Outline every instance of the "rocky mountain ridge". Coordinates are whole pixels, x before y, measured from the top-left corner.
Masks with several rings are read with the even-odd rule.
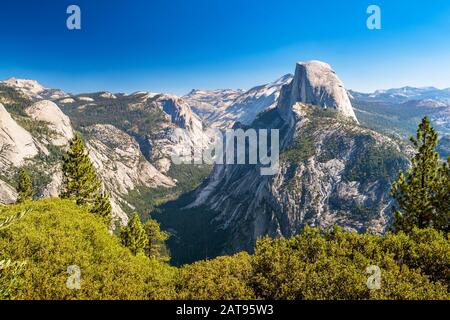
[[[13,77],[3,81],[0,81],[1,84],[8,86],[15,89],[19,91],[23,94],[28,98],[36,101],[44,99],[53,100],[70,96],[60,89],[56,89],[48,88],[42,85],[36,80],[22,79],[18,79]]]
[[[246,91],[238,89],[238,90],[229,89],[221,90],[193,90],[183,98],[199,116],[201,116],[205,123],[212,127],[221,129],[230,128],[237,122],[248,126],[256,117],[258,113],[275,107],[281,90],[281,87],[291,81],[293,77],[290,73],[270,83],[254,87]]]
[[[299,232],[306,225],[320,226],[327,228],[337,224],[349,229],[382,233],[390,223],[392,202],[389,195],[391,183],[399,171],[408,165],[408,147],[396,140],[359,125],[346,92],[341,82],[328,65],[315,61],[298,64],[293,80],[282,86],[276,107],[261,112],[252,124],[243,128],[262,129],[278,129],[280,133],[280,161],[278,171],[272,176],[261,176],[260,165],[237,165],[217,164],[204,184],[186,199],[167,206],[169,210],[157,215],[163,227],[175,229],[176,237],[169,243],[180,264],[189,261],[186,252],[198,259],[204,258],[205,251],[210,256],[244,250],[251,251],[257,238],[265,235],[288,237]],[[185,229],[176,229],[176,225],[183,225],[179,220],[189,223],[184,217],[194,218],[202,213],[205,217],[202,225],[193,232],[209,229],[210,238],[204,234],[204,241],[196,240],[195,248],[186,243],[194,237]],[[324,77],[320,79],[318,70],[324,71]]]
[[[0,101],[4,102],[7,108],[0,103],[0,141],[1,151],[0,166],[1,193],[0,203],[13,203],[17,195],[14,190],[17,168],[24,166],[36,173],[33,179],[39,197],[53,197],[58,195],[62,185],[61,156],[77,129],[86,139],[86,146],[92,161],[111,196],[111,201],[116,220],[123,225],[127,222],[129,212],[136,208],[128,200],[128,195],[131,191],[138,192],[143,188],[151,189],[160,188],[173,189],[177,183],[177,179],[168,173],[171,165],[170,156],[180,147],[173,137],[173,130],[180,128],[184,129],[189,142],[195,147],[202,148],[209,142],[203,132],[202,122],[180,98],[171,95],[144,93],[137,93],[129,95],[104,92],[78,95],[53,95],[53,101],[42,99],[44,92],[60,92],[53,89],[47,89],[35,81],[14,79],[0,85]]]
[[[360,93],[350,90],[349,93],[351,100],[358,118],[362,124],[370,128],[396,137],[400,139],[407,140],[409,136],[414,135],[417,128],[417,125],[424,116],[428,116],[433,126],[437,131],[441,137],[440,143],[442,151],[449,148],[446,142],[450,136],[450,89],[439,89],[432,87],[415,88],[413,87],[404,87],[398,89],[378,90],[372,93]],[[447,151],[440,154],[445,158],[450,155]]]

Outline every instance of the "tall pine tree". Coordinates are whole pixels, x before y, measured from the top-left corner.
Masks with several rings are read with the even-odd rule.
[[[415,138],[411,138],[412,143],[417,152],[413,158],[411,168],[407,170],[405,174],[401,171],[398,180],[392,185],[392,195],[398,204],[398,208],[394,208],[394,229],[397,231],[403,231],[408,232],[414,227],[424,228],[431,227],[438,229],[443,229],[445,225],[446,216],[448,212],[443,211],[440,201],[443,196],[443,190],[448,170],[441,165],[438,153],[436,151],[438,140],[438,135],[431,126],[429,119],[426,116],[419,125]]]
[[[105,219],[109,223],[111,216],[111,206],[109,202],[109,196],[102,192],[102,184],[90,159],[85,149],[84,143],[81,136],[78,132],[70,143],[69,149],[64,157],[63,169],[64,179],[64,189],[60,197],[74,199],[78,205],[88,205],[90,212],[97,214]]]
[[[25,169],[21,168],[19,171],[19,178],[17,192],[18,192],[17,203],[21,203],[28,200],[32,200],[33,195],[33,191],[31,179],[28,173]]]
[[[170,261],[170,256],[169,251],[165,243],[165,241],[169,238],[169,234],[166,232],[161,230],[159,224],[156,220],[150,219],[144,224],[144,228],[146,232],[148,240],[148,243],[145,249],[145,254],[149,257],[153,257],[161,261]]]
[[[128,222],[127,226],[122,227],[120,235],[121,241],[123,245],[130,249],[131,252],[135,255],[139,253],[145,253],[144,251],[148,244],[148,238],[145,230],[141,222],[138,214],[134,213],[133,217]]]

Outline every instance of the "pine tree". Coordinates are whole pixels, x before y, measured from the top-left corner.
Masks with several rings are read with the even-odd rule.
[[[130,250],[135,256],[139,253],[143,253],[148,244],[148,238],[145,230],[141,222],[138,214],[134,213],[133,217],[131,218],[126,227],[123,227],[120,234],[121,241],[123,245],[130,249]]]
[[[21,203],[28,200],[31,200],[33,196],[33,191],[31,179],[28,173],[25,169],[21,168],[19,171],[19,179],[17,191],[18,193],[17,203]]]
[[[64,190],[61,195],[62,198],[70,198],[75,200],[78,205],[88,205],[89,211],[102,217],[108,225],[110,221],[112,209],[109,200],[109,196],[106,192],[102,192],[102,184],[97,175],[95,168],[91,162],[88,155],[85,151],[85,147],[81,135],[77,133],[71,142],[68,150],[64,158],[63,168],[64,180]]]
[[[103,218],[106,224],[110,224],[112,217],[112,207],[110,203],[109,196],[107,193],[100,193],[94,200],[92,208],[90,210],[91,213],[96,214]]]
[[[164,242],[169,238],[169,234],[166,232],[161,230],[158,222],[150,218],[144,225],[144,229],[145,229],[148,240],[148,244],[145,249],[145,254],[149,257],[154,257],[161,261],[169,261],[170,257],[169,252]]]
[[[438,203],[442,194],[443,185],[445,178],[443,174],[444,168],[441,166],[439,156],[436,150],[438,139],[438,135],[431,126],[429,120],[426,116],[419,125],[415,138],[411,138],[412,143],[417,152],[413,158],[411,168],[407,170],[405,174],[401,171],[398,180],[392,185],[392,195],[398,204],[399,208],[394,208],[394,230],[409,232],[415,226],[420,228],[433,227],[441,230],[444,212]]]
[[[88,155],[85,151],[84,144],[81,135],[77,133],[74,138],[70,143],[69,149],[64,158],[63,168],[64,178],[64,190],[60,197],[65,198],[71,198],[75,199],[76,203],[80,205],[87,204],[92,204],[95,200],[101,188],[101,183],[97,176],[96,171],[90,160]]]

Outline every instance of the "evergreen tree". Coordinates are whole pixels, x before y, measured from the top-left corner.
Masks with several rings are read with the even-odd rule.
[[[19,179],[18,186],[17,190],[18,194],[17,202],[20,203],[25,202],[23,201],[31,200],[33,196],[33,191],[31,179],[28,173],[25,169],[21,168],[19,171]]]
[[[111,213],[112,209],[109,200],[109,194],[102,192],[102,184],[97,175],[95,168],[91,162],[88,155],[85,151],[85,147],[81,135],[77,133],[74,138],[70,143],[69,149],[64,158],[63,168],[64,180],[64,190],[61,195],[62,198],[70,198],[75,200],[78,205],[88,205],[89,211],[104,218],[106,223],[109,224],[111,217]]]
[[[133,217],[130,220],[127,225],[121,229],[120,237],[123,245],[130,249],[130,250],[135,256],[139,253],[143,253],[148,244],[148,238],[145,230],[141,222],[138,214],[134,213]]]
[[[91,207],[90,212],[98,215],[104,219],[106,224],[110,224],[112,217],[112,207],[109,200],[109,195],[106,193],[100,193],[94,200],[92,208]]]
[[[400,231],[410,232],[414,226],[421,228],[432,227],[438,229],[443,229],[443,222],[447,213],[443,212],[440,202],[443,196],[442,192],[447,169],[441,166],[439,156],[436,150],[438,139],[438,135],[431,126],[429,120],[426,116],[419,125],[415,139],[411,138],[412,143],[417,152],[413,158],[411,168],[407,170],[405,174],[401,171],[398,180],[392,185],[392,195],[398,204],[399,208],[394,208],[394,230]]]
[[[168,250],[164,242],[169,238],[169,234],[166,232],[161,230],[158,222],[152,219],[150,219],[144,224],[144,228],[148,239],[148,243],[145,249],[145,252],[148,257],[154,257],[161,261],[170,261],[170,256]]]
[[[77,133],[74,138],[70,143],[69,149],[64,158],[63,168],[64,178],[64,190],[60,197],[65,198],[71,198],[75,199],[76,203],[80,205],[87,204],[93,204],[100,192],[101,187],[101,183],[97,176],[96,171],[90,160],[88,155],[85,151],[84,144],[81,135]]]
[[[445,163],[444,162],[439,172],[440,180],[438,192],[435,202],[436,207],[440,213],[436,222],[436,228],[443,231],[447,233],[450,231],[450,156]]]

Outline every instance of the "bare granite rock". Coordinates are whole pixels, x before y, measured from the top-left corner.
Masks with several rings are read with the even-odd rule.
[[[53,131],[51,136],[49,137],[50,143],[59,146],[66,145],[72,138],[73,140],[74,135],[70,120],[60,109],[54,102],[47,100],[42,100],[33,104],[24,111],[33,119],[47,123],[50,130]]]
[[[0,104],[0,169],[9,166],[19,166],[23,164],[25,159],[30,158],[38,154],[38,150],[30,133],[17,124],[17,123],[6,110],[2,104]]]

